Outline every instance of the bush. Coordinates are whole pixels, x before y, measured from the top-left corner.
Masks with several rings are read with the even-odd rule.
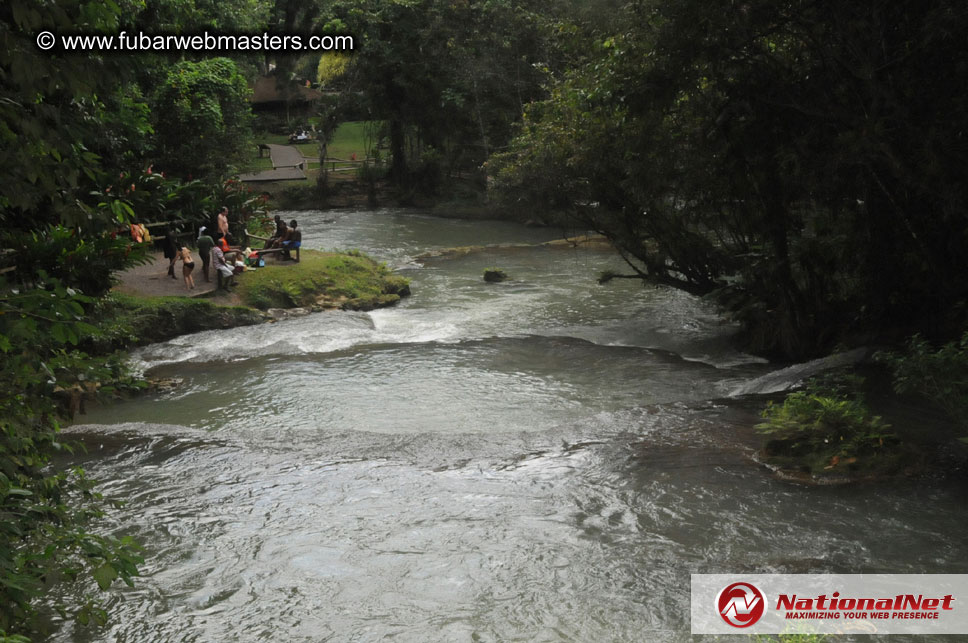
[[[858,392],[862,378],[841,376],[840,378],[814,380],[805,390],[789,394],[782,404],[769,403],[762,415],[765,421],[756,427],[758,431],[770,438],[763,451],[768,461],[781,466],[815,474],[836,469],[846,470],[870,469],[875,464],[878,468],[887,463],[882,456],[894,452],[900,443],[888,424],[870,411]]]
[[[899,394],[920,394],[940,407],[963,428],[968,428],[968,331],[958,341],[949,343],[935,350],[928,341],[917,334],[910,339],[904,352],[880,352],[875,355],[875,359],[889,367],[893,374],[893,388]],[[960,438],[967,443],[968,438]]]
[[[96,296],[108,291],[114,282],[114,273],[135,263],[143,263],[146,259],[144,244],[132,244],[126,229],[120,234],[81,235],[75,230],[60,226],[51,226],[46,229],[27,233],[4,235],[3,242],[18,250],[14,256],[16,261],[17,277],[27,284],[37,283],[47,276],[59,279],[64,285],[88,295]]]
[[[128,538],[117,539],[92,532],[107,503],[80,470],[51,466],[53,455],[71,450],[60,438],[58,418],[67,414],[57,400],[67,397],[72,401],[101,382],[111,381],[110,387],[129,386],[133,381],[116,355],[97,360],[73,348],[93,328],[81,320],[90,298],[77,294],[53,277],[45,277],[38,287],[23,291],[8,288],[0,278],[0,397],[0,593],[0,629],[10,634],[29,633],[33,628],[34,602],[56,579],[84,579],[106,590],[117,578],[130,585],[141,561],[136,544]],[[102,621],[107,615],[95,602],[64,607],[81,622]]]
[[[386,178],[387,174],[386,166],[375,162],[368,161],[364,161],[356,171],[358,179],[364,183],[371,184]]]

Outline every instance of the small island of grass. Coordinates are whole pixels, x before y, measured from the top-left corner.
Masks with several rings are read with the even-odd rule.
[[[339,252],[327,252],[303,250],[300,263],[272,264],[241,276],[236,290],[243,304],[263,311],[273,308],[311,307],[336,308],[347,310],[369,310],[394,304],[402,297],[410,294],[409,280],[393,274],[386,266],[357,251]]]
[[[298,263],[270,261],[268,266],[238,275],[236,288],[229,295],[222,291],[195,297],[181,296],[155,296],[146,291],[139,294],[113,292],[98,300],[89,321],[93,330],[81,343],[82,348],[97,356],[166,340],[186,334],[262,323],[274,319],[264,311],[277,308],[368,310],[391,305],[410,294],[409,280],[393,274],[386,266],[357,251],[331,252],[304,250]]]

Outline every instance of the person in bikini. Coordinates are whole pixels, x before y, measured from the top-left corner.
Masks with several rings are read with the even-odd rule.
[[[185,283],[187,289],[194,289],[195,286],[192,274],[195,264],[189,248],[182,246],[178,253],[178,257],[183,263],[183,276]]]

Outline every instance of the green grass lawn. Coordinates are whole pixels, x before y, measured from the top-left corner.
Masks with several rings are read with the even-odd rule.
[[[375,122],[370,123],[370,140],[366,140],[367,121],[350,121],[339,126],[327,151],[330,158],[350,160],[355,154],[357,160],[361,161],[367,158],[367,142],[371,151],[375,143],[375,129],[379,124]],[[255,172],[272,169],[272,162],[267,155],[259,159],[258,143],[281,145],[289,145],[289,136],[285,134],[270,134],[266,132],[256,132],[253,141],[252,152],[242,172]],[[280,182],[285,186],[315,185],[320,161],[309,160],[306,164],[306,180]],[[307,159],[318,159],[319,149],[317,143],[302,143],[293,146]],[[342,163],[335,161],[335,168],[359,167],[354,163]],[[325,165],[330,168],[334,167],[332,162]]]
[[[375,144],[375,129],[379,124],[375,122],[369,123],[371,133],[371,140],[367,141],[365,131],[368,123],[363,121],[344,122],[338,127],[333,139],[328,148],[328,158],[350,160],[354,157],[359,161],[366,159],[368,151],[372,153],[372,149]],[[272,169],[271,160],[266,156],[259,159],[257,143],[288,145],[288,135],[257,132],[254,136],[251,155],[242,171],[251,172]],[[306,159],[318,159],[318,146],[315,142],[293,145]],[[311,176],[311,180],[285,182],[288,185],[315,184],[315,176]],[[307,164],[307,171],[319,170],[320,163],[310,160]],[[343,163],[336,161],[335,168],[358,167],[356,163]],[[330,169],[334,166],[330,163],[326,163]]]
[[[329,145],[328,152],[331,157],[343,159],[349,159],[354,153],[359,161],[367,157],[367,148],[365,136],[365,128],[368,122],[360,121],[344,122],[338,127],[333,139]],[[254,138],[255,143],[277,144],[288,145],[288,135],[282,134],[272,134],[264,132],[256,132]],[[319,155],[316,142],[296,144],[295,146],[304,156],[313,157]],[[375,135],[370,135],[374,140],[368,141],[371,149],[375,143]],[[371,128],[377,127],[379,123],[371,123]]]
[[[363,160],[372,153],[372,148],[375,144],[375,130],[379,124],[375,122],[370,122],[371,140],[365,141],[364,129],[369,123],[362,121],[345,122],[339,126],[328,149],[329,156],[341,159],[350,159],[354,152],[358,160]],[[367,141],[371,149],[367,149]]]

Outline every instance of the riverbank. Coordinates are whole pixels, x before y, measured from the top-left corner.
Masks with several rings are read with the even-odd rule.
[[[93,354],[104,354],[168,340],[182,335],[209,330],[225,329],[274,321],[278,316],[269,313],[273,309],[306,308],[312,310],[340,309],[347,310],[369,310],[392,305],[410,293],[409,280],[392,274],[386,266],[359,252],[323,252],[306,249],[301,252],[301,262],[295,263],[270,261],[268,266],[236,276],[238,284],[231,292],[208,290],[195,294],[178,296],[167,294],[175,280],[155,278],[157,270],[151,266],[132,269],[122,274],[118,288],[97,303],[91,315],[91,323],[99,330],[84,339],[81,347]],[[204,284],[199,274],[197,284]]]
[[[331,173],[328,179],[328,187],[322,194],[316,185],[319,169],[311,169],[306,172],[308,178],[300,181],[251,182],[247,184],[258,192],[269,195],[275,209],[299,211],[314,210],[337,210],[390,207],[399,208],[411,208],[439,218],[480,221],[490,220],[521,221],[529,220],[523,213],[511,211],[489,200],[486,192],[469,181],[456,181],[442,189],[439,194],[429,195],[400,190],[383,177],[370,181],[361,178],[355,173]]]

